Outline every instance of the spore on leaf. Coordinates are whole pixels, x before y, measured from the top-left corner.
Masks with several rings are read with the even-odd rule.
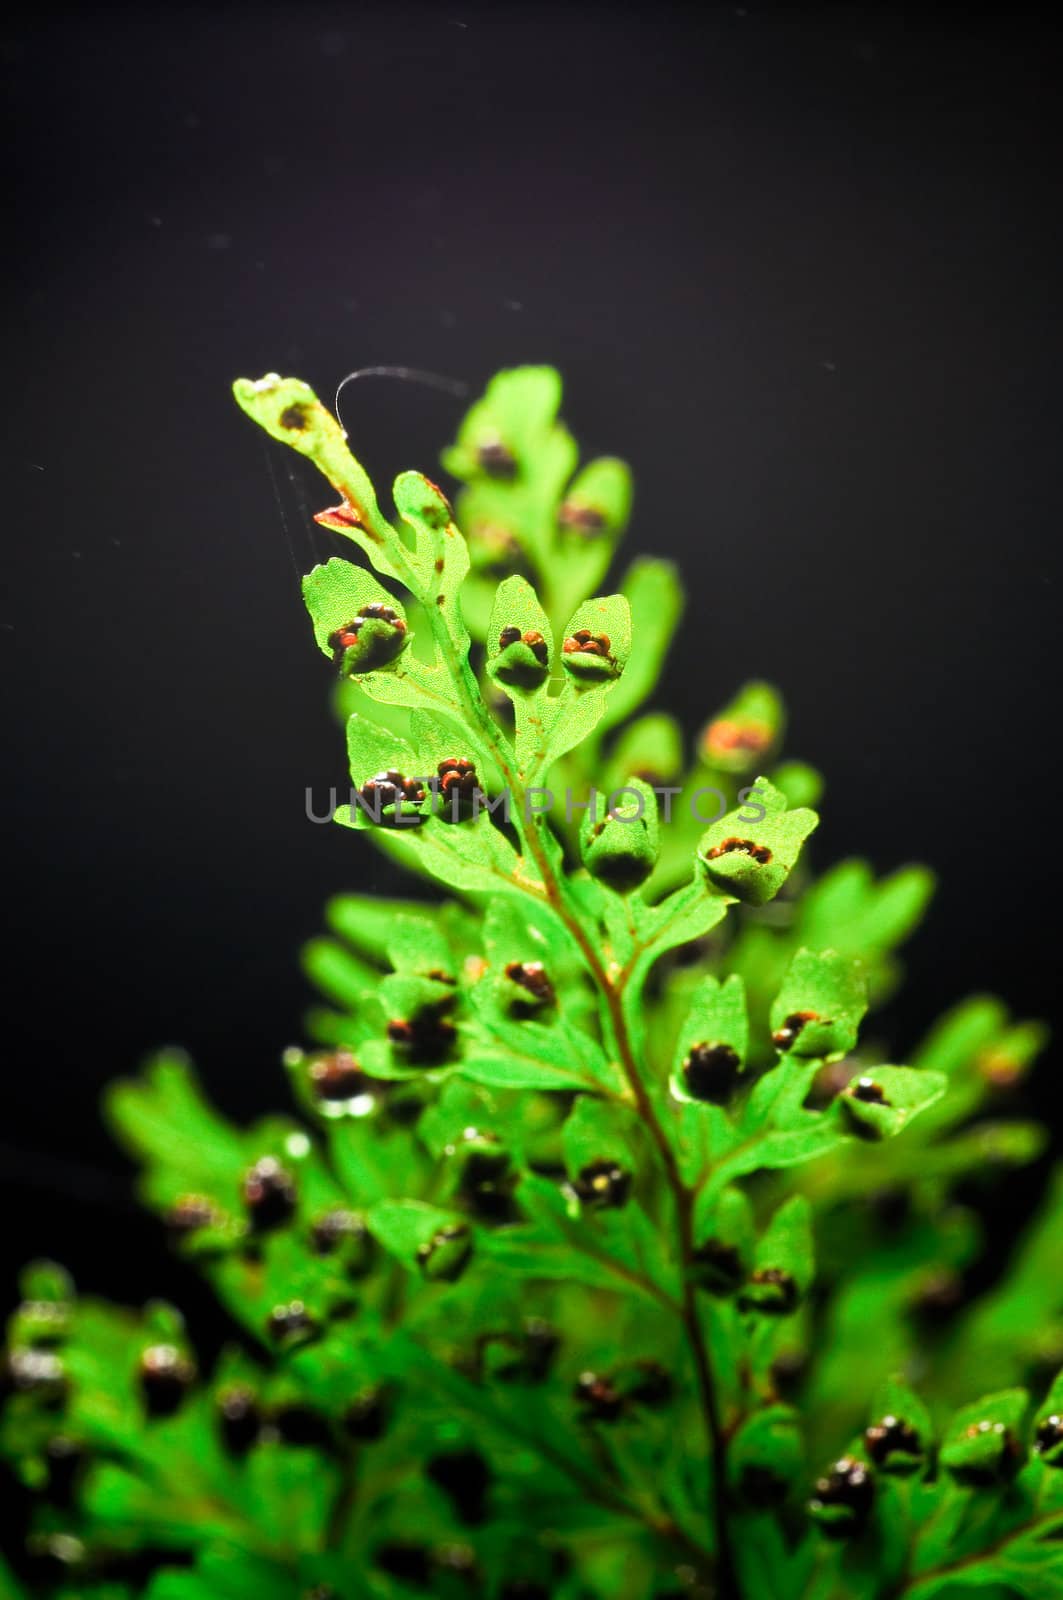
[[[744,1271],[740,1253],[735,1246],[718,1239],[710,1238],[696,1248],[692,1256],[693,1278],[699,1287],[718,1295],[728,1295],[734,1293],[742,1283]]]
[[[630,1194],[632,1175],[617,1163],[609,1160],[598,1160],[585,1165],[580,1171],[573,1187],[582,1204],[590,1208],[619,1208],[625,1204]]]
[[[564,640],[563,653],[567,655],[579,653],[609,658],[611,651],[611,642],[608,636],[602,633],[593,635],[589,629],[581,629]]]
[[[254,1227],[260,1231],[276,1228],[290,1220],[296,1208],[298,1195],[295,1180],[291,1174],[275,1157],[266,1156],[258,1159],[245,1175],[243,1183],[243,1197]]]
[[[697,1100],[723,1105],[728,1102],[738,1081],[741,1063],[738,1054],[731,1045],[724,1043],[701,1043],[693,1045],[682,1066],[682,1076],[684,1084],[691,1097]]]
[[[311,1224],[311,1235],[315,1251],[320,1255],[331,1255],[343,1250],[348,1272],[361,1273],[369,1269],[372,1250],[372,1242],[364,1221],[357,1213],[347,1207],[335,1207],[319,1215]]]
[[[184,1237],[194,1234],[212,1225],[217,1219],[217,1211],[215,1205],[208,1197],[197,1194],[186,1194],[178,1197],[166,1216],[167,1226],[175,1236]]]
[[[553,987],[543,962],[536,960],[531,961],[513,961],[506,964],[504,971],[506,978],[521,988],[536,1006],[548,1004],[554,1001],[555,995]]]
[[[772,1042],[780,1051],[786,1051],[792,1048],[804,1028],[808,1023],[820,1020],[814,1011],[801,1011],[788,1014],[782,1025],[772,1033]]]
[[[574,531],[585,537],[592,538],[603,532],[607,525],[606,515],[597,507],[571,498],[562,503],[558,510],[558,524],[563,528]]]
[[[279,420],[282,427],[289,430],[299,432],[303,431],[309,426],[310,416],[309,406],[296,403],[287,407],[281,412]]]
[[[397,1018],[389,1020],[386,1031],[388,1039],[412,1065],[430,1066],[440,1064],[449,1058],[457,1043],[457,1030],[455,1024],[445,1015],[446,1001],[434,1006],[425,1006],[411,1018]]]
[[[867,1429],[864,1435],[864,1446],[873,1463],[886,1470],[909,1470],[924,1456],[924,1448],[917,1430],[906,1422],[891,1414],[887,1414]]]
[[[255,1391],[245,1384],[234,1384],[221,1391],[217,1397],[216,1406],[219,1429],[225,1448],[231,1453],[240,1457],[253,1447],[260,1437],[263,1419],[259,1401]]]
[[[1035,1434],[1034,1449],[1044,1460],[1046,1464],[1055,1467],[1063,1466],[1063,1414],[1052,1414],[1040,1421]]]
[[[989,1488],[1007,1481],[1018,1471],[1023,1459],[1023,1449],[1011,1428],[1000,1420],[987,1417],[966,1427],[961,1437],[961,1446],[973,1447],[963,1459],[951,1459],[945,1454],[944,1464],[958,1482],[973,1488]]]
[[[294,1300],[276,1305],[270,1312],[267,1320],[266,1329],[271,1339],[278,1342],[289,1342],[303,1338],[316,1331],[316,1320],[301,1299]]]
[[[847,1086],[845,1093],[852,1098],[869,1104],[884,1105],[888,1106],[889,1102],[882,1088],[870,1077],[863,1076],[854,1080]]]
[[[344,1430],[353,1439],[363,1442],[373,1442],[383,1437],[389,1423],[391,1411],[390,1397],[384,1386],[372,1385],[359,1392],[347,1405],[342,1418]]]
[[[752,718],[741,719],[721,717],[710,723],[705,731],[702,742],[705,755],[710,762],[729,759],[738,753],[743,756],[758,757],[764,755],[770,748],[774,738],[774,732],[769,724]]]
[[[561,1337],[558,1330],[539,1317],[526,1318],[523,1329],[522,1372],[528,1382],[544,1382],[549,1375],[561,1344]]]
[[[374,821],[379,822],[390,813],[395,819],[405,817],[407,822],[418,820],[417,808],[423,805],[426,797],[423,785],[415,779],[405,777],[398,769],[390,768],[373,776],[364,783],[358,792],[364,812]]]
[[[706,853],[706,859],[714,860],[735,852],[744,852],[759,864],[766,864],[772,860],[772,852],[770,848],[751,839],[732,836],[711,847]]]
[[[828,1537],[845,1537],[860,1530],[870,1513],[875,1497],[875,1487],[873,1475],[865,1464],[851,1456],[843,1456],[816,1481],[810,1503],[810,1511]]]
[[[487,1460],[478,1449],[465,1447],[444,1452],[430,1458],[426,1466],[427,1475],[452,1501],[460,1521],[467,1525],[475,1525],[485,1520],[487,1497],[491,1482],[491,1472]]]
[[[502,479],[511,479],[516,475],[517,463],[515,456],[500,439],[490,439],[481,443],[477,450],[477,462],[481,470],[491,477]]]
[[[271,1408],[269,1414],[269,1426],[284,1443],[292,1446],[327,1451],[332,1448],[332,1432],[328,1420],[318,1408],[293,1397],[282,1401]]]
[[[798,1302],[799,1294],[797,1284],[790,1272],[780,1268],[770,1267],[755,1269],[741,1290],[737,1301],[742,1309],[783,1316],[794,1310]]]
[[[611,1378],[588,1370],[580,1374],[575,1385],[574,1396],[585,1419],[593,1421],[613,1422],[622,1415],[626,1407],[625,1397]]]
[[[195,1370],[189,1359],[175,1346],[168,1344],[160,1344],[147,1347],[141,1354],[139,1364],[139,1377],[142,1394],[148,1414],[154,1417],[171,1416],[178,1410],[194,1380]]]
[[[513,1191],[517,1176],[511,1165],[510,1153],[493,1139],[471,1128],[466,1130],[463,1138],[464,1150],[459,1149],[461,1164],[459,1195],[471,1213],[482,1221],[498,1223],[513,1221],[518,1214],[513,1198]]]
[[[60,1357],[46,1349],[14,1347],[7,1354],[2,1374],[5,1387],[14,1393],[31,1394],[40,1398],[47,1404],[54,1407],[61,1405],[66,1396],[68,1384],[66,1370]]]
[[[355,1056],[350,1051],[339,1050],[313,1059],[309,1066],[309,1080],[314,1093],[320,1099],[329,1102],[348,1101],[368,1091],[369,1083]]]
[[[90,1458],[89,1453],[83,1441],[64,1433],[57,1433],[48,1438],[44,1452],[47,1475],[47,1497],[53,1505],[64,1508],[72,1508],[76,1502],[77,1491]]]
[[[454,1282],[463,1274],[473,1254],[473,1239],[469,1228],[463,1224],[450,1224],[440,1229],[427,1241],[419,1246],[417,1252],[417,1261],[425,1278],[434,1282]]]
[[[480,786],[475,766],[469,759],[458,757],[448,757],[438,764],[438,789],[442,804],[443,814],[453,820],[473,815],[478,801],[482,801],[486,798]]]

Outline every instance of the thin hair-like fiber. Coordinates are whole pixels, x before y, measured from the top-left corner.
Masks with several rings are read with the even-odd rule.
[[[312,560],[316,562],[327,560],[334,551],[335,544],[334,537],[315,520],[305,478],[300,472],[291,452],[286,452],[283,459],[290,489],[300,511],[300,522],[308,544]]]
[[[302,574],[299,560],[297,556],[292,528],[280,489],[276,471],[268,443],[263,439],[262,444],[264,457],[271,486],[280,517],[283,537],[296,578],[297,584],[301,584]]]
[[[390,377],[421,384],[464,399],[469,393],[469,384],[434,373],[409,367],[384,365],[380,366],[369,366],[349,372],[338,384],[334,400],[334,412],[342,427],[343,421],[339,407],[340,395],[347,384],[368,376]]]

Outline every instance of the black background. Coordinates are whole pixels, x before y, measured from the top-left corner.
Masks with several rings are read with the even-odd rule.
[[[944,879],[930,922],[911,947],[911,985],[892,1013],[899,1053],[947,1002],[976,987],[1001,991],[1020,1011],[1051,1015],[1055,1000],[1059,742],[1054,663],[1059,595],[1058,34],[1032,13],[864,7],[471,7],[453,0],[439,6],[52,12],[3,29],[6,149],[13,190],[4,270],[6,589],[0,620],[7,768],[3,797],[8,934],[2,1141],[5,1297],[15,1263],[43,1249],[64,1257],[85,1286],[127,1296],[193,1292],[129,1199],[127,1171],[96,1112],[101,1086],[164,1040],[188,1046],[219,1103],[240,1116],[287,1103],[278,1053],[298,1036],[307,993],[295,956],[331,891],[392,881],[349,835],[304,820],[303,787],[342,779],[342,742],[327,709],[328,669],[312,648],[295,581],[330,542],[307,521],[324,492],[274,450],[275,495],[264,445],[228,395],[233,376],[277,369],[305,376],[326,395],[349,368],[401,362],[480,385],[500,365],[554,361],[567,377],[566,415],[587,450],[622,453],[637,469],[638,507],[627,549],[671,553],[683,563],[690,605],[662,694],[694,728],[750,674],[780,681],[792,710],[791,747],[829,775],[817,860],[865,851],[880,870],[927,858]],[[344,416],[357,452],[384,486],[402,466],[432,467],[461,403],[422,387],[369,380],[346,391]],[[1036,1081],[1041,1111],[1058,1115],[1050,1063]]]

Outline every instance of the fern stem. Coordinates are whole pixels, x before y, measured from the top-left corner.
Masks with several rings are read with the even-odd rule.
[[[693,1360],[712,1466],[712,1521],[714,1528],[719,1600],[730,1600],[738,1591],[728,1525],[726,1499],[726,1445],[709,1350],[700,1324],[692,1275],[693,1253],[693,1194],[684,1183],[675,1156],[636,1061],[623,1010],[622,983],[614,984],[579,917],[572,911],[539,833],[538,817],[533,817],[522,833],[542,880],[548,901],[577,944],[605,1002],[623,1072],[641,1118],[658,1150],[675,1206],[682,1282],[682,1319]],[[490,742],[523,819],[523,786],[508,759],[504,738],[487,709],[467,658],[458,657],[443,618],[429,610],[434,632],[442,651],[448,658],[467,709]]]
[[[692,1277],[693,1237],[693,1195],[684,1183],[673,1152],[635,1058],[623,1009],[623,989],[628,973],[614,983],[557,878],[539,830],[542,825],[537,816],[525,817],[523,784],[512,760],[508,742],[486,706],[465,650],[459,649],[446,619],[426,593],[411,558],[392,527],[381,518],[378,534],[391,533],[405,584],[424,607],[436,645],[449,668],[465,710],[489,746],[517,807],[519,832],[536,865],[550,905],[574,939],[605,1002],[623,1073],[638,1111],[658,1151],[675,1207],[682,1285],[681,1317],[693,1360],[712,1467],[711,1521],[714,1529],[717,1590],[720,1600],[731,1600],[739,1594],[728,1528],[726,1498],[726,1443],[709,1352],[700,1323]]]

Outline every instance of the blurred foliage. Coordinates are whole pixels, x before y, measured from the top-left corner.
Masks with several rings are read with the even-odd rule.
[[[394,1600],[413,1595],[629,1600],[1063,1596],[1063,1257],[1063,1174],[998,1275],[975,1274],[994,1186],[1042,1151],[1043,1130],[1021,1116],[1021,1087],[1045,1036],[982,995],[950,1011],[904,1066],[891,1063],[865,1022],[901,980],[897,950],[919,921],[933,885],[926,869],[909,865],[880,880],[858,860],[813,877],[804,854],[822,785],[812,768],[783,756],[784,709],[770,685],[749,683],[706,720],[689,756],[678,724],[649,701],[682,606],[678,579],[665,561],[637,560],[612,596],[592,599],[623,533],[632,497],[627,467],[609,458],[579,468],[550,368],[500,373],[468,414],[443,462],[461,487],[455,507],[421,474],[400,476],[390,523],[338,425],[304,384],[274,377],[236,385],[243,409],[325,472],[340,502],[319,516],[376,569],[334,557],[304,581],[316,641],[336,669],[353,787],[337,818],[446,891],[443,902],[339,896],[304,961],[321,998],[286,1065],[299,1115],[235,1129],[205,1101],[188,1062],[171,1051],[110,1092],[107,1111],[176,1250],[200,1268],[233,1323],[233,1343],[202,1372],[178,1311],[157,1303],[136,1314],[79,1297],[59,1266],[29,1267],[7,1329],[0,1445],[11,1509],[0,1599]]]

